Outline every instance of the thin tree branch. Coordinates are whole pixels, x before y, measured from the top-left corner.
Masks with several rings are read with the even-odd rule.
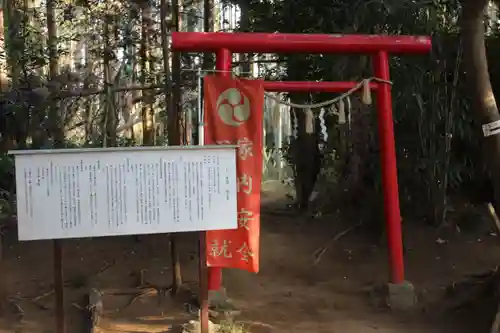
[[[85,90],[77,91],[63,91],[58,93],[54,95],[53,99],[61,99],[73,97],[84,97],[98,94],[102,94],[108,92],[113,93],[129,91],[145,90],[149,90],[162,89],[164,85],[129,85],[131,86],[126,86],[114,88],[111,88],[107,90],[102,88]]]

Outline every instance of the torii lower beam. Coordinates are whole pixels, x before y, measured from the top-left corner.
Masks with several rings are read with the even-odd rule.
[[[346,92],[356,87],[360,83],[356,82],[342,81],[335,82],[297,81],[263,81],[264,89],[268,92],[314,92],[319,93],[319,92],[342,93]],[[378,88],[378,84],[376,82],[372,82],[368,85],[370,86],[370,90],[374,91]]]
[[[389,66],[389,53],[402,54],[428,54],[431,49],[431,38],[424,36],[351,35],[325,34],[290,34],[268,33],[201,33],[173,32],[172,37],[172,51],[207,52],[216,52],[216,69],[223,75],[231,75],[232,53],[323,53],[328,54],[337,53],[360,54],[368,54],[373,56],[372,60],[374,76],[385,81],[390,81]],[[386,219],[391,281],[393,285],[402,285],[405,279],[403,253],[400,209],[397,176],[396,154],[394,136],[391,93],[391,86],[387,83],[377,83],[376,87],[378,122],[380,142],[385,219]],[[311,89],[305,90],[304,86],[298,83],[290,84],[291,91],[325,91],[328,83],[309,84]],[[221,282],[221,270],[216,268],[210,268],[209,283],[212,290],[219,289]],[[286,83],[282,82],[282,85],[274,86],[275,90],[285,88]],[[314,86],[318,86],[318,90],[314,90]]]

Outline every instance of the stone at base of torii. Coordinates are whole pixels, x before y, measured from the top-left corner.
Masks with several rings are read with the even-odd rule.
[[[240,312],[234,305],[228,297],[226,293],[226,289],[222,286],[220,290],[209,291],[209,305],[211,310],[219,315],[218,319],[219,318],[230,319],[235,317],[235,316],[240,314]]]
[[[413,308],[417,303],[417,299],[414,286],[408,281],[404,281],[404,282],[396,284],[389,283],[387,287],[387,299],[386,297],[387,305],[393,310],[409,310]]]

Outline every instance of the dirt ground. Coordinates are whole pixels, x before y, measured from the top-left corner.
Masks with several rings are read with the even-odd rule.
[[[375,288],[386,283],[388,276],[386,248],[372,244],[362,230],[353,230],[331,245],[318,263],[314,265],[314,253],[351,224],[329,216],[313,219],[287,217],[263,214],[262,219],[261,272],[255,275],[235,270],[226,270],[224,274],[228,295],[241,312],[237,319],[256,333],[278,332],[379,333],[446,333],[481,333],[488,325],[485,311],[464,314],[445,310],[441,301],[446,287],[465,278],[468,274],[481,273],[496,266],[500,261],[500,239],[486,230],[472,234],[464,232],[443,236],[434,229],[411,223],[405,223],[405,237],[407,278],[416,286],[420,301],[418,309],[411,313],[394,313],[381,306]],[[145,236],[140,244],[130,237],[72,240],[64,241],[65,277],[69,282],[66,291],[67,326],[69,333],[84,332],[81,309],[83,296],[89,285],[104,288],[132,287],[137,279],[133,275],[142,269],[150,282],[167,286],[170,282],[170,271],[167,235]],[[0,320],[0,333],[34,333],[55,332],[54,309],[54,296],[50,295],[52,279],[51,241],[40,241],[17,243],[15,233],[10,233],[5,239],[2,275],[9,291],[9,295],[23,310],[23,316],[16,315],[14,305]],[[197,281],[196,234],[181,234],[181,257],[184,279],[189,282]],[[263,202],[272,202],[275,198],[266,194]]]

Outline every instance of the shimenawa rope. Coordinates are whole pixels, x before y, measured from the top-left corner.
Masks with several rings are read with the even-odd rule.
[[[363,89],[363,93],[362,97],[363,103],[368,105],[371,104],[370,83],[373,82],[383,83],[392,85],[392,82],[375,77],[364,79],[355,86],[346,92],[332,99],[318,103],[312,104],[300,104],[284,101],[270,93],[265,93],[266,97],[280,104],[295,108],[302,109],[317,109],[326,107],[336,103],[348,97],[358,90]]]

